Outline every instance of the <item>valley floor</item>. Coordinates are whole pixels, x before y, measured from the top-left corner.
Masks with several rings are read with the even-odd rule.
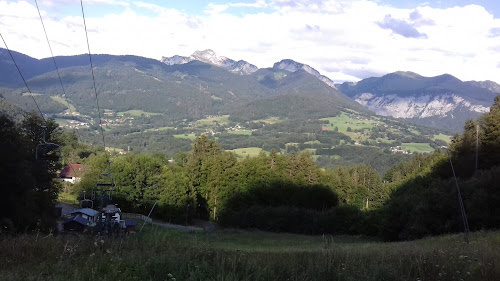
[[[31,234],[14,237],[0,236],[0,251],[2,258],[0,265],[0,280],[422,280],[500,280],[500,232],[478,232],[470,235],[470,244],[464,243],[463,235],[448,235],[407,242],[387,243],[351,236],[310,236],[270,233],[255,231],[221,230],[210,232],[194,232],[188,233],[155,226],[147,226],[142,233],[131,234],[125,237],[102,237],[82,235],[54,235]]]

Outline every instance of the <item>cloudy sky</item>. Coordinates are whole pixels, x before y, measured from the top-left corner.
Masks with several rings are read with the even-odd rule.
[[[83,0],[89,34],[91,53],[129,54],[159,59],[163,56],[183,55],[188,56],[197,50],[212,49],[218,54],[237,60],[243,59],[260,67],[269,67],[279,60],[289,58],[312,66],[335,81],[353,81],[400,70],[413,71],[425,76],[432,76],[449,73],[463,80],[492,80],[500,83],[500,0],[432,0],[426,1],[406,0],[165,0]],[[22,1],[0,0],[0,31],[10,48],[37,58],[42,58],[50,56],[34,0]],[[81,9],[79,0],[37,0],[55,55],[71,55],[87,53]]]

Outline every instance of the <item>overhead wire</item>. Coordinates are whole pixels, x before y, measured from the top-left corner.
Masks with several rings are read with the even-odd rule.
[[[83,0],[80,0],[82,14],[85,32],[87,45],[90,64],[91,70],[94,89],[95,96],[97,108],[98,111],[99,123],[104,149],[106,152],[106,146],[104,132],[102,126],[102,121],[101,114],[98,97],[95,78],[94,71],[93,63],[91,54],[89,41],[86,22],[83,4]],[[108,173],[109,177],[111,175],[110,171],[110,167],[111,161],[108,160]],[[101,189],[101,204],[103,204],[103,192],[105,192],[104,188],[102,191]],[[111,184],[112,184],[111,188],[115,187],[114,186],[114,181],[112,177],[111,178]],[[109,192],[110,200],[112,191],[110,188]],[[107,152],[106,154],[105,152],[106,156],[108,156]]]
[[[51,54],[52,58],[58,77],[63,93],[70,115],[73,119],[73,114],[69,103],[61,77],[51,46],[45,26],[42,17],[37,1],[38,0],[35,0],[36,7],[38,12],[39,16],[44,32],[47,43]],[[69,165],[71,168],[76,177],[78,177],[78,174],[72,165]],[[77,132],[74,125],[73,129],[74,133],[78,134],[77,133]],[[78,135],[77,138],[78,140]]]
[[[9,49],[7,44],[4,38],[0,32],[0,37],[1,37],[4,44],[10,56],[24,83],[29,92],[31,97],[37,108],[44,123],[46,123],[46,121],[42,112],[38,104],[35,99],[33,94],[28,85],[19,67],[14,58],[10,49]]]
[[[86,37],[86,40],[88,49],[88,53],[89,57],[92,76],[94,89],[98,113],[100,129],[103,143],[104,147],[105,150],[106,148],[105,139],[103,130],[102,125],[102,121],[100,108],[98,98],[95,79],[94,70],[92,59],[89,42],[87,28],[84,10],[83,4],[82,0],[80,0],[83,19]]]
[[[469,234],[470,230],[467,215],[466,213],[464,204],[463,199],[459,185],[452,160],[450,151],[447,147],[439,146],[436,142],[431,139],[429,139],[430,141],[442,149],[446,151],[454,180],[456,186],[458,198],[462,221],[464,229],[465,240],[469,245]]]

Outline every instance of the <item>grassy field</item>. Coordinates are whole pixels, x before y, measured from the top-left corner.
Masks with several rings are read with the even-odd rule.
[[[434,140],[438,140],[436,139],[442,140],[448,143],[448,144],[451,143],[451,137],[447,135],[443,134],[438,134],[440,135],[434,135]]]
[[[194,140],[196,139],[196,135],[194,133],[192,134],[182,134],[172,135],[176,138],[180,138]]]
[[[174,129],[174,127],[160,127],[158,128],[154,128],[146,129],[145,132],[163,131],[169,130],[170,129]]]
[[[270,117],[266,119],[263,119],[256,120],[252,121],[255,123],[264,122],[262,123],[273,124],[280,123],[284,121],[284,120],[281,119],[277,117]]]
[[[2,256],[0,280],[218,280],[331,280],[344,281],[406,280],[435,281],[462,280],[467,281],[500,280],[500,232],[472,233],[470,245],[464,244],[462,235],[449,235],[408,242],[386,243],[355,237],[309,236],[228,230],[224,231],[187,233],[148,226],[143,233],[119,237],[76,235],[63,235],[59,236],[36,234],[16,236],[0,236],[0,252]]]
[[[240,135],[248,135],[248,136],[252,135],[252,131],[250,130],[244,130],[234,131],[229,130],[225,131],[229,134]]]
[[[262,149],[258,147],[249,147],[245,148],[240,148],[232,150],[227,150],[227,151],[235,153],[237,157],[244,158],[248,156],[253,157],[255,157],[259,155],[260,151],[262,151]]]
[[[140,116],[145,115],[143,116],[150,115],[161,115],[161,113],[157,113],[147,112],[140,110],[129,110],[127,111],[121,112],[117,112],[117,116],[123,116],[124,114],[128,114],[132,116]]]
[[[409,131],[415,135],[420,135],[420,132],[416,130],[413,128],[409,128],[408,131]]]
[[[195,124],[198,126],[214,126],[217,121],[220,125],[225,125],[229,123],[229,115],[223,115],[221,116],[208,118],[202,119],[195,121]]]
[[[309,141],[303,143],[305,144],[320,144],[321,142],[317,140],[313,140],[315,141]]]
[[[62,97],[56,96],[51,96],[50,98],[55,101],[60,103],[69,108],[73,114],[76,112],[76,108],[70,103],[66,102],[66,99]]]
[[[341,115],[334,117],[319,119],[322,120],[328,120],[329,122],[328,126],[333,130],[333,128],[337,127],[339,131],[343,133],[347,132],[347,128],[349,127],[353,130],[360,129],[370,129],[379,124],[379,121],[369,120],[358,119],[350,117],[347,113],[341,113]]]
[[[53,119],[57,122],[57,124],[61,126],[70,125],[70,122],[69,124],[68,119],[58,118]]]
[[[434,151],[434,147],[433,149],[429,144],[425,143],[403,143],[401,146],[403,149],[408,151],[420,153],[429,153]]]
[[[56,201],[69,204],[74,204],[78,205],[79,203],[79,202],[76,195],[66,192],[62,191],[58,193],[58,200]]]
[[[123,149],[114,147],[106,147],[106,150],[112,152],[118,152],[123,151]]]

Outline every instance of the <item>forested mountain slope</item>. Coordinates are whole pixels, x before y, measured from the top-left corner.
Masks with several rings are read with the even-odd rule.
[[[294,107],[286,103],[280,104],[286,109],[264,114],[282,117],[290,117],[290,111],[301,117],[308,112],[296,112],[301,108],[302,102],[309,103],[311,99],[324,105],[314,111],[323,116],[334,116],[340,108],[363,110],[359,105],[315,77],[301,70],[293,72],[277,68],[260,70],[248,75],[240,75],[214,65],[194,60],[184,64],[168,65],[152,59],[130,56],[93,55],[94,67],[97,89],[102,108],[114,111],[141,110],[148,112],[159,113],[174,119],[182,119],[186,118],[197,119],[206,115],[223,114],[246,107],[248,103],[273,99],[279,96],[294,95],[297,99],[298,106]],[[76,56],[55,58],[60,70],[62,80],[66,90],[66,96],[79,112],[90,115],[94,110],[94,96],[87,54]],[[38,60],[14,52],[14,57],[19,60],[19,66],[33,92],[41,95],[37,98],[42,100],[42,111],[46,113],[58,113],[66,109],[47,97],[63,95],[51,58]],[[0,81],[0,85],[11,89],[3,95],[6,99],[26,109],[32,109],[27,101],[26,90],[20,82],[18,74],[6,52],[1,50],[0,72],[10,74]]]

